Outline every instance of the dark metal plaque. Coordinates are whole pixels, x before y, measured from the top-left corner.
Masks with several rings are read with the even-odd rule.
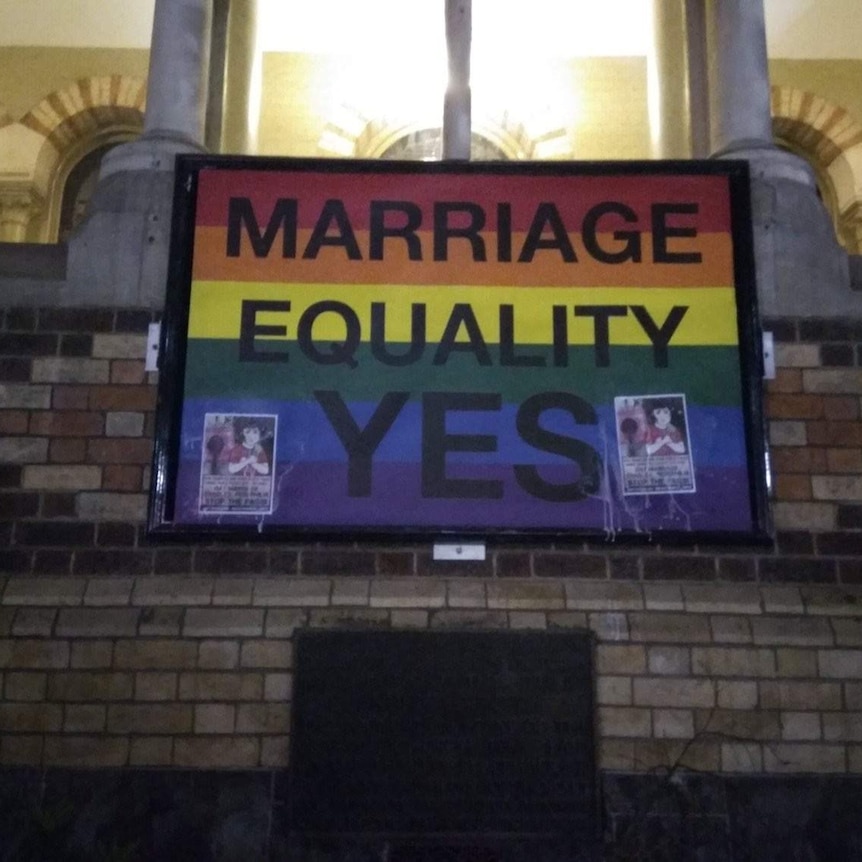
[[[291,827],[305,835],[393,835],[438,836],[493,834],[575,837],[594,833],[596,821],[591,644],[588,632],[403,632],[307,631],[297,634],[295,695],[291,734]]]

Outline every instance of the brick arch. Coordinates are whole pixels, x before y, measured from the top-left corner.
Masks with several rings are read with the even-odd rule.
[[[83,78],[48,95],[23,117],[19,123],[40,136],[43,140],[36,158],[35,185],[46,205],[40,214],[38,231],[43,240],[52,240],[56,237],[63,191],[70,172],[85,155],[108,143],[116,143],[136,137],[142,131],[146,89],[144,80],[124,75],[110,75]]]
[[[384,120],[369,118],[358,106],[342,105],[336,114],[327,121],[324,132],[318,144],[319,151],[324,155],[366,158],[378,158],[396,141],[407,134],[439,125],[439,119],[409,120],[388,118]],[[473,132],[483,137],[513,160],[571,158],[571,144],[566,128],[550,128],[530,135],[522,123],[507,115],[502,121],[484,119],[474,122]]]
[[[124,125],[141,126],[145,101],[145,84],[143,80],[123,75],[112,75],[80,79],[67,87],[50,94],[24,116],[21,121],[24,126],[40,134],[61,153],[75,143],[107,125]]]
[[[848,111],[816,94],[788,87],[774,86],[771,90],[771,104],[773,120],[773,130],[776,136],[795,145],[805,152],[821,166],[826,169],[846,151],[862,142],[862,127]]]
[[[824,202],[832,217],[839,240],[851,252],[860,252],[859,214],[862,207],[857,191],[862,188],[862,125],[845,109],[814,93],[783,86],[772,86],[771,93],[772,127],[775,138],[809,162],[816,174]]]

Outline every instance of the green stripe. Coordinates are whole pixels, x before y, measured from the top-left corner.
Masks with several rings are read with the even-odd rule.
[[[548,368],[500,366],[498,346],[489,347],[493,365],[481,367],[473,354],[452,353],[444,365],[432,366],[435,346],[429,346],[420,362],[401,368],[386,366],[372,357],[366,344],[355,352],[357,367],[319,365],[304,357],[295,343],[288,344],[289,362],[239,362],[237,342],[196,339],[188,342],[185,394],[186,398],[263,398],[287,401],[304,399],[312,389],[335,389],[348,401],[377,401],[384,391],[405,390],[419,394],[424,391],[500,391],[506,402],[517,402],[538,391],[572,391],[594,404],[611,401],[614,396],[684,392],[692,402],[713,406],[737,405],[741,402],[740,374],[737,350],[733,347],[670,347],[667,368],[655,368],[652,347],[610,346],[609,351],[610,365],[598,368],[593,347],[570,347],[568,368],[550,367],[552,356],[550,347],[518,346],[518,355],[545,355]]]

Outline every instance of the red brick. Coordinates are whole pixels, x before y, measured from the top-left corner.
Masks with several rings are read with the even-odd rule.
[[[111,464],[149,464],[152,458],[152,441],[141,438],[134,438],[130,439],[96,439],[89,441],[87,459],[88,463]]]
[[[824,472],[827,468],[827,457],[825,449],[813,447],[786,447],[776,446],[771,452],[772,466],[776,474],[811,473]]]
[[[26,411],[10,410],[4,410],[0,412],[0,433],[7,434],[21,435],[27,433],[28,419],[28,414]]]
[[[140,491],[142,487],[142,468],[138,466],[130,466],[114,464],[105,466],[103,473],[102,489],[118,491]]]
[[[56,410],[86,410],[88,407],[89,395],[89,388],[81,386],[57,385],[53,387],[52,400],[52,407]]]
[[[862,450],[855,448],[836,448],[827,450],[827,471],[833,473],[857,473],[862,472]]]
[[[118,359],[111,362],[111,368],[110,375],[111,383],[128,385],[143,384],[146,379],[144,368],[144,362],[141,360]]]
[[[86,454],[86,440],[82,438],[55,438],[50,441],[49,448],[49,460],[54,463],[82,463]]]
[[[813,419],[822,418],[824,414],[824,399],[821,395],[801,394],[780,394],[770,393],[766,400],[766,411],[769,418],[774,419]]]
[[[811,483],[809,477],[804,475],[779,475],[775,477],[775,496],[778,501],[787,501],[812,500]]]
[[[69,410],[61,412],[47,411],[34,412],[31,416],[29,433],[37,435],[71,437],[83,437],[100,435],[104,433],[104,416],[100,413]]]
[[[846,421],[827,421],[825,422],[810,422],[807,426],[807,435],[809,444],[827,446],[862,446],[862,423]]]
[[[768,381],[767,386],[767,392],[771,394],[776,393],[802,393],[802,374],[801,369],[795,368],[778,368],[774,379]]]
[[[853,420],[859,418],[859,402],[857,398],[848,396],[824,396],[824,412],[825,418],[833,420]]]
[[[90,405],[92,409],[105,410],[120,410],[145,411],[154,409],[156,400],[156,390],[154,386],[146,385],[136,386],[103,385],[99,386],[93,386],[90,392]]]

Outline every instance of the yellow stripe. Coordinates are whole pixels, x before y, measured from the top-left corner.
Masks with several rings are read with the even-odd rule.
[[[424,303],[427,315],[426,338],[431,343],[439,341],[456,303],[469,303],[487,344],[499,343],[500,305],[513,305],[515,342],[522,344],[552,344],[552,306],[566,306],[569,344],[593,344],[595,339],[595,318],[574,315],[574,306],[643,306],[660,329],[674,305],[688,307],[670,342],[672,346],[736,345],[737,341],[735,291],[728,287],[712,287],[690,290],[667,288],[439,287],[383,285],[264,284],[248,282],[196,282],[192,284],[188,337],[192,338],[239,339],[243,300],[291,302],[289,312],[256,312],[256,326],[285,326],[287,340],[295,340],[298,320],[312,304],[323,301],[340,301],[354,310],[360,322],[363,342],[369,338],[371,302],[385,303],[387,342],[410,342],[410,304]],[[624,345],[650,345],[650,338],[629,310],[626,315],[609,319],[610,343]],[[345,326],[339,313],[325,312],[316,317],[312,330],[314,340],[339,341],[345,337]],[[458,340],[467,340],[463,325]]]

